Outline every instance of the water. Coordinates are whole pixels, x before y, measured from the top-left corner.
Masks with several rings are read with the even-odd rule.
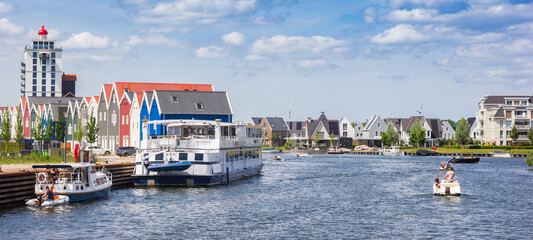
[[[0,209],[0,235],[8,239],[65,238],[147,239],[364,239],[448,238],[463,239],[527,239],[533,237],[533,173],[524,163],[524,159],[504,159],[482,158],[479,164],[455,164],[456,174],[460,181],[463,195],[459,197],[437,197],[432,195],[432,182],[438,172],[442,176],[445,172],[438,171],[439,163],[448,158],[432,157],[390,157],[343,155],[313,155],[309,157],[296,158],[289,154],[282,155],[283,161],[272,161],[273,155],[264,154],[265,165],[261,176],[217,187],[184,189],[176,188],[131,188],[112,191],[108,199],[79,203],[45,209],[26,207]]]

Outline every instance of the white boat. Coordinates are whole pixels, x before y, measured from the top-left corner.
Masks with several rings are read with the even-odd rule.
[[[458,180],[448,182],[444,179],[440,185],[440,189],[434,182],[433,187],[434,195],[439,196],[459,196],[461,195],[461,191],[460,186]]]
[[[308,153],[300,152],[298,154],[297,152],[295,156],[298,157],[307,157],[310,155]]]
[[[153,186],[158,185],[191,186],[207,186],[228,183],[232,181],[260,174],[263,166],[261,153],[262,137],[262,130],[260,126],[249,125],[242,123],[227,123],[219,121],[187,120],[163,120],[159,121],[144,121],[142,127],[142,132],[144,137],[141,142],[141,153],[137,154],[135,167],[132,177],[135,185]],[[148,135],[148,126],[160,126],[160,135]],[[180,170],[172,167],[166,168],[163,164],[170,166],[188,165]],[[154,167],[160,165],[164,167]]]
[[[379,154],[381,155],[388,156],[402,156],[404,155],[404,151],[400,151],[400,148],[396,146],[393,146],[388,149],[383,149],[379,150]]]
[[[70,202],[80,201],[104,197],[107,197],[112,185],[112,174],[105,169],[105,167],[96,165],[92,163],[68,163],[64,164],[33,165],[32,167],[39,170],[36,173],[35,195],[42,195],[46,193],[46,186],[50,187],[54,186],[54,194],[59,195],[64,195],[68,196]],[[55,180],[52,179],[51,169],[55,169]]]
[[[282,160],[280,156],[278,155],[277,155],[272,159],[276,161],[281,161]]]
[[[501,158],[511,158],[512,156],[512,154],[508,152],[502,151],[495,151],[491,153],[492,157]]]
[[[69,203],[69,197],[65,195],[56,195],[55,197],[54,195],[54,200],[45,200],[41,202],[36,198],[28,200],[26,203],[26,205],[30,206],[34,206],[49,207],[57,206]]]

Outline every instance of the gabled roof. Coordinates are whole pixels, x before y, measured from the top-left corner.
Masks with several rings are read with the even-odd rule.
[[[90,104],[91,98],[92,97],[84,97],[84,100],[87,105]]]
[[[423,126],[423,122],[422,122],[424,118],[423,116],[411,116],[408,120],[407,124],[404,127],[404,129],[405,131],[410,130],[415,121],[418,119]]]
[[[266,119],[272,130],[273,131],[288,131],[288,127],[284,119],[280,117],[266,117]]]
[[[320,122],[318,121],[312,120],[308,120],[306,123],[307,136],[308,136],[312,138],[315,136],[312,136],[318,126]]]
[[[251,119],[253,124],[257,126],[259,126],[263,118],[259,117],[252,117]]]
[[[112,84],[103,84],[102,90],[104,91],[104,95],[105,99],[104,99],[106,103],[106,106],[109,106],[111,94],[113,86]]]
[[[503,109],[503,108],[500,107],[495,114],[494,117],[500,118],[504,118],[505,117],[505,113]]]
[[[442,125],[440,119],[432,118],[426,118],[426,122],[427,120],[429,124],[431,129],[432,138],[441,138],[442,130]]]
[[[21,97],[20,101],[21,103],[22,111],[24,112],[26,110],[27,106],[27,98],[25,97]]]
[[[127,88],[127,92],[138,92],[160,90],[186,91],[205,91],[212,92],[213,88],[211,84],[194,84],[172,83],[160,83],[138,82],[114,82],[113,85],[116,92],[117,98],[118,100],[122,99],[124,93]]]
[[[470,117],[466,119],[468,120],[467,121],[470,128],[471,128],[476,119],[475,117]]]
[[[383,119],[385,123],[386,126],[388,126],[390,122],[391,124],[392,122],[393,126],[397,129],[396,130],[400,131],[401,130],[402,120],[404,119],[400,118],[387,118]]]
[[[100,96],[93,96],[93,97],[97,104],[98,104]]]
[[[143,91],[143,98],[140,104],[142,107],[142,102],[146,101],[147,105],[147,108],[150,109],[151,107],[151,105],[153,101],[152,98],[153,100],[153,92],[149,91],[145,91],[144,93]]]
[[[228,97],[226,92],[212,92],[190,91],[166,91],[156,90],[153,92],[154,100],[157,99],[160,114],[180,114],[203,115],[231,115],[233,114]]]
[[[127,93],[123,94],[121,100],[118,102],[122,102],[123,100],[127,100],[129,104],[131,104],[133,100],[134,96],[135,98],[135,93],[133,92],[125,92]]]

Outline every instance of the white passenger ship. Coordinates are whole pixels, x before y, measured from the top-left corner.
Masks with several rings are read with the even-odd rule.
[[[164,120],[160,121],[144,121],[142,127],[144,137],[141,143],[141,152],[137,154],[135,170],[132,176],[135,185],[148,185],[205,186],[221,184],[250,176],[259,175],[263,166],[261,152],[262,129],[258,126],[249,125],[240,123],[227,123],[219,121],[187,120]],[[148,135],[148,128],[156,125],[162,126],[163,135]]]

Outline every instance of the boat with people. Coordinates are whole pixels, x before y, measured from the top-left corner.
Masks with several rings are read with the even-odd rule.
[[[442,160],[440,165],[439,170],[444,171],[445,171],[449,170],[451,165],[447,163],[446,163],[443,161]]]
[[[244,178],[259,175],[263,166],[261,153],[262,137],[262,127],[240,123],[229,123],[218,120],[213,121],[203,120],[160,120],[158,121],[143,121],[142,126],[142,136],[140,153],[136,158],[136,164],[132,176],[134,184],[144,186],[208,186],[227,183]],[[153,135],[149,135],[149,131],[153,128],[161,129]]]
[[[279,155],[275,155],[273,159],[273,160],[277,161],[281,161],[282,160],[280,156]]]
[[[107,197],[112,186],[112,174],[103,166],[92,163],[65,163],[63,164],[47,164],[33,165],[32,167],[37,170],[36,175],[35,194],[38,196],[46,194],[46,188],[54,187],[54,195],[59,196],[64,195],[68,197],[67,202],[73,202],[99,198]],[[63,201],[67,200],[60,197],[57,201]]]
[[[436,156],[437,154],[437,152],[429,150],[424,149],[420,149],[415,152],[416,156]]]
[[[492,157],[499,158],[511,158],[513,155],[511,153],[503,151],[493,151],[491,154]]]
[[[481,160],[480,159],[479,157],[471,156],[456,156],[449,160],[448,163],[477,163]]]
[[[54,200],[44,200],[44,201],[39,198],[34,198],[27,201],[26,200],[26,205],[29,206],[30,206],[51,207],[63,205],[69,203],[69,197],[65,195],[55,195],[54,198]]]
[[[332,148],[328,150],[327,153],[328,154],[344,154],[344,152],[340,149],[339,149]]]
[[[434,195],[439,196],[460,196],[461,194],[461,190],[460,185],[458,180],[453,181],[449,181],[443,180],[441,184],[440,182],[440,187],[435,184],[433,184],[433,189]]]
[[[307,153],[303,152],[299,152],[294,155],[297,157],[307,157],[310,155]]]
[[[388,156],[403,156],[405,154],[403,150],[402,152],[398,146],[392,146],[388,149],[383,149],[379,150],[379,154],[381,155]]]

